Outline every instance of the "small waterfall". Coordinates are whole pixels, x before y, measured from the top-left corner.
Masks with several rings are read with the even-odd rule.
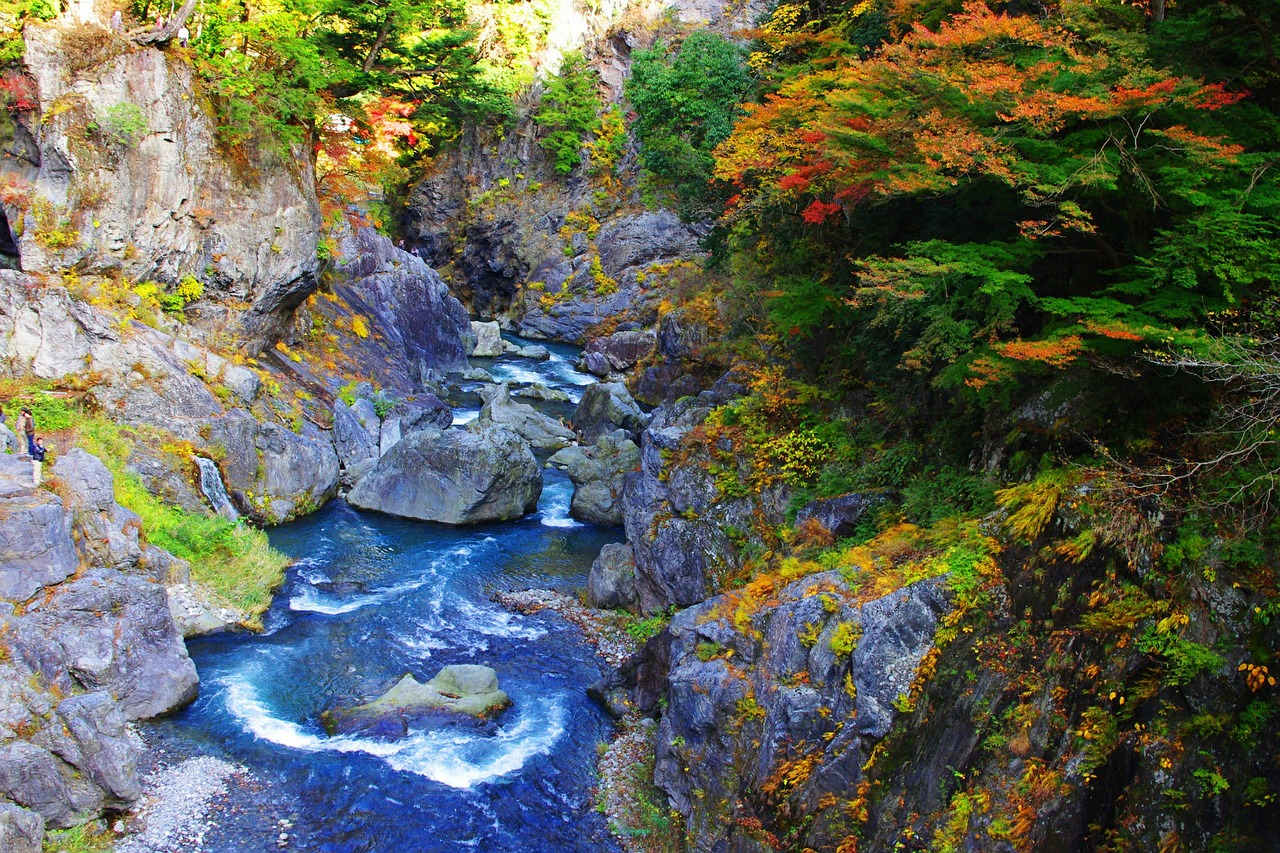
[[[200,484],[201,490],[216,512],[221,516],[229,520],[235,520],[239,518],[238,513],[231,502],[227,493],[217,465],[213,460],[195,455],[194,459],[200,470]]]

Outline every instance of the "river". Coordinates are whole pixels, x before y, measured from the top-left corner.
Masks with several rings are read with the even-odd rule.
[[[200,697],[184,711],[151,727],[150,735],[180,753],[204,752],[246,766],[260,788],[255,800],[266,814],[287,816],[290,849],[331,852],[430,853],[437,851],[617,851],[592,797],[598,746],[610,736],[611,721],[584,693],[605,669],[579,631],[554,614],[520,615],[490,601],[492,592],[541,586],[574,593],[583,588],[591,562],[604,544],[621,540],[620,532],[579,524],[567,516],[572,486],[560,472],[548,470],[538,513],[517,522],[456,528],[359,512],[340,501],[271,533],[272,544],[296,559],[265,617],[265,632],[196,639],[188,644],[201,678]],[[424,681],[446,664],[479,663],[493,667],[514,704],[493,726],[440,718],[421,724],[399,741],[326,735],[319,719],[325,709],[381,693],[406,672]],[[592,378],[573,370],[574,349],[554,346],[551,361],[507,358],[477,362],[501,381],[538,382],[567,391],[575,401]],[[214,853],[278,850],[273,823],[250,815],[225,819],[205,844]],[[463,406],[457,420],[475,416]]]

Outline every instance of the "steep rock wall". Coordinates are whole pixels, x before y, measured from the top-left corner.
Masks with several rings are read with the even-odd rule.
[[[27,26],[25,66],[35,86],[38,110],[21,114],[14,145],[0,163],[0,171],[15,188],[4,210],[16,232],[24,270],[54,273],[73,266],[87,274],[118,272],[135,281],[152,280],[172,285],[189,274],[202,282],[210,296],[247,311],[214,311],[210,323],[231,323],[239,335],[260,347],[279,336],[293,311],[317,286],[320,218],[310,160],[299,151],[285,161],[269,158],[251,175],[237,172],[215,141],[214,124],[185,60],[155,48],[140,48],[93,25]]]

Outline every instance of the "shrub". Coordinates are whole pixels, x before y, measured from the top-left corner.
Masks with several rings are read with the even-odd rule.
[[[106,142],[122,148],[129,148],[135,145],[149,129],[146,117],[138,106],[130,102],[121,102],[106,109],[97,123],[90,127],[90,131],[96,131]]]

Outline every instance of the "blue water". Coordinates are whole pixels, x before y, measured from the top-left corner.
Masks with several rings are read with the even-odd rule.
[[[190,708],[156,726],[163,739],[246,765],[262,784],[257,796],[263,811],[289,815],[290,849],[326,851],[617,851],[591,798],[598,747],[610,734],[610,722],[583,692],[605,669],[576,629],[554,614],[520,615],[489,600],[494,591],[544,586],[576,594],[601,546],[620,539],[620,532],[579,524],[566,516],[572,485],[558,472],[548,471],[538,514],[516,522],[458,529],[359,512],[340,502],[271,533],[273,544],[297,559],[265,619],[265,633],[207,638],[188,643],[202,680],[200,697]],[[515,704],[492,726],[441,718],[422,721],[399,741],[326,735],[319,719],[323,710],[380,694],[407,672],[425,681],[443,665],[478,662],[492,667]],[[226,821],[205,846],[210,852],[276,850],[273,826],[255,826],[252,816]],[[581,385],[580,374],[562,375],[565,364],[523,361],[505,370],[540,372],[539,381],[561,387]]]

